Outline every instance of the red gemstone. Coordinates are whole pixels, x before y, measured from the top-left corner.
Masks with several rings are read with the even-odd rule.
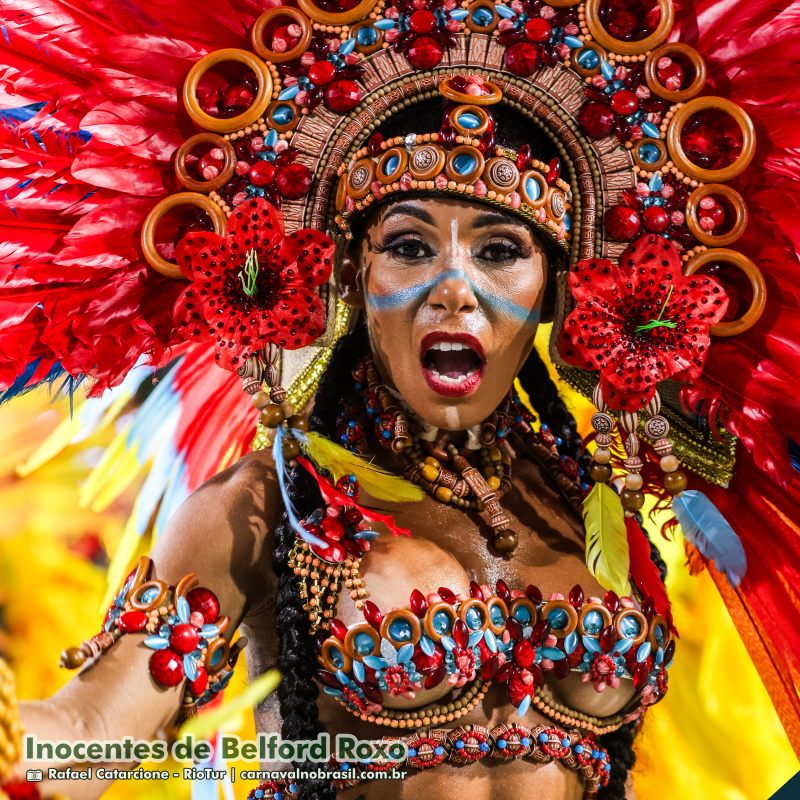
[[[334,76],[336,71],[334,66],[330,61],[322,60],[314,63],[308,70],[308,77],[315,86],[325,86],[330,83]]]
[[[129,633],[142,631],[145,627],[147,623],[147,616],[144,611],[134,610],[122,614],[117,621],[118,627],[124,632]]]
[[[370,155],[375,156],[380,155],[382,151],[381,144],[383,143],[384,139],[383,135],[377,132],[370,136],[368,143],[368,148]]]
[[[529,144],[524,144],[519,149],[516,160],[516,166],[520,172],[524,171],[529,165],[531,156],[531,148]]]
[[[436,26],[436,19],[434,14],[426,9],[418,10],[411,14],[408,23],[411,30],[417,34],[426,34],[431,32]]]
[[[419,617],[423,617],[428,607],[428,603],[424,596],[419,590],[415,589],[412,592],[410,596],[410,604],[412,612]]]
[[[546,178],[547,185],[554,185],[560,177],[561,169],[561,163],[559,158],[553,158],[549,163]]]
[[[536,605],[542,604],[543,596],[541,590],[536,586],[531,584],[526,587],[525,592],[526,596]]]
[[[347,627],[342,620],[335,618],[330,622],[330,630],[333,635],[341,641],[344,641],[347,633]]]
[[[408,60],[416,69],[430,69],[439,64],[443,56],[443,49],[437,40],[429,36],[419,36],[413,43],[407,53]]]
[[[668,664],[673,657],[675,652],[675,640],[671,639],[667,645],[664,652],[664,663]]]
[[[305,196],[310,189],[313,181],[313,177],[310,171],[304,164],[298,163],[294,163],[281,168],[276,177],[276,186],[281,195],[288,199],[299,199]]]
[[[569,604],[578,609],[582,604],[585,597],[584,591],[580,585],[576,584],[570,591],[568,597]]]
[[[646,665],[640,662],[635,668],[632,676],[634,689],[640,689],[645,685],[649,676],[649,671]]]
[[[170,637],[170,646],[178,653],[182,655],[190,653],[197,647],[199,640],[198,630],[191,624],[185,623],[176,625],[172,630]]]
[[[654,612],[654,603],[653,598],[649,596],[644,599],[642,606],[642,612],[648,619],[653,616]]]
[[[363,613],[366,620],[372,627],[379,629],[383,618],[381,613],[376,605],[371,601],[368,600],[364,602]]]
[[[194,681],[190,682],[189,687],[193,695],[197,697],[203,694],[208,684],[208,675],[203,665],[197,665],[197,676]]]
[[[325,516],[320,525],[325,534],[327,539],[335,541],[340,541],[344,535],[345,532],[344,525],[339,519]]]
[[[325,91],[325,101],[328,108],[336,113],[343,114],[348,112],[357,106],[361,99],[361,89],[355,81],[347,79],[340,79],[332,82]]]
[[[626,205],[616,205],[608,209],[605,214],[604,221],[606,232],[614,239],[618,241],[631,241],[638,235],[641,229],[641,220],[638,212],[634,209]]]
[[[455,604],[457,601],[456,595],[453,591],[446,587],[439,587],[437,591],[443,601],[451,605]]]
[[[619,596],[612,590],[606,592],[604,599],[604,603],[609,610],[613,613],[619,610],[620,606]]]
[[[344,520],[347,525],[355,525],[359,523],[363,520],[363,515],[358,509],[354,508],[350,508],[345,512],[343,516]]]
[[[534,647],[530,640],[522,640],[515,644],[513,652],[513,657],[516,664],[521,667],[526,668],[530,667],[533,663],[535,659],[535,652]]]
[[[435,674],[442,666],[444,661],[444,652],[441,648],[437,646],[432,655],[428,655],[420,649],[415,650],[412,661],[422,675],[428,677]]]
[[[610,134],[614,124],[614,115],[611,109],[607,105],[596,102],[589,102],[581,108],[578,118],[579,123],[584,131],[592,138],[597,139],[602,138]]]
[[[481,599],[483,595],[480,586],[474,581],[470,581],[469,587],[470,597],[473,598]]]
[[[237,108],[249,108],[255,100],[255,94],[249,87],[244,84],[237,84],[227,89],[225,93],[222,105],[226,107]]]
[[[467,646],[469,637],[469,631],[465,623],[461,619],[457,619],[453,626],[452,636],[458,646],[463,648]]]
[[[669,225],[669,217],[664,209],[659,206],[649,206],[643,213],[643,217],[644,227],[649,231],[656,233],[663,233]]]
[[[512,600],[510,591],[508,585],[501,579],[496,582],[496,589],[497,595],[507,603],[508,603]]]
[[[551,627],[548,620],[544,619],[539,621],[533,628],[531,638],[535,644],[539,644],[543,642],[545,638],[549,635]]]
[[[189,592],[186,596],[186,599],[192,612],[197,612],[201,613],[206,624],[212,624],[218,619],[220,610],[219,602],[215,594],[209,590],[203,587],[197,587]]]
[[[611,96],[611,107],[616,113],[622,116],[629,116],[635,113],[638,107],[638,97],[632,92],[622,88]]]
[[[611,650],[616,643],[618,638],[617,634],[613,626],[610,625],[605,627],[598,637],[599,643],[604,652],[607,653]]]
[[[338,543],[334,543],[319,551],[319,554],[325,561],[333,563],[339,563],[343,562],[346,556],[346,550]],[[347,540],[347,544],[351,544],[352,540]],[[358,555],[358,553],[353,553],[354,555]]]
[[[447,674],[447,667],[443,664],[427,677],[424,683],[424,689],[430,689],[436,687],[444,680]]]
[[[534,18],[527,22],[524,29],[526,38],[532,42],[542,44],[549,40],[552,30],[550,24],[545,20],[541,18]]]
[[[275,165],[268,161],[258,161],[251,166],[248,175],[250,182],[255,185],[261,187],[272,184],[277,173],[277,169]]]
[[[542,668],[537,664],[531,665],[530,671],[533,676],[535,686],[542,686],[545,680],[544,675]]]
[[[162,649],[154,652],[151,656],[149,662],[149,670],[152,677],[160,686],[167,687],[177,686],[184,679],[184,672],[181,659],[176,653],[168,649]]]
[[[518,641],[523,638],[523,630],[522,626],[518,620],[512,617],[509,617],[506,622],[506,628],[513,640]]]
[[[679,91],[683,85],[685,74],[683,69],[679,63],[668,57],[663,57],[658,61],[657,70],[657,77],[659,82],[666,88],[671,91]]]
[[[534,45],[527,42],[520,42],[510,46],[506,51],[505,56],[505,67],[511,72],[518,76],[527,77],[532,75],[539,66],[540,60],[538,48]]]
[[[515,664],[509,661],[502,665],[495,674],[495,681],[501,683],[507,681],[516,670]]]
[[[519,706],[526,696],[532,696],[534,692],[535,680],[526,681],[525,678],[531,678],[531,672],[524,670],[516,670],[509,680],[508,687],[509,698],[514,706]]]
[[[497,655],[492,655],[491,657],[482,661],[481,676],[484,681],[493,680],[498,670],[498,659]]]
[[[379,689],[375,686],[366,682],[362,687],[362,688],[367,699],[378,704],[382,703],[383,697]]]
[[[320,670],[318,674],[319,679],[325,684],[331,688],[340,689],[341,684],[336,676],[332,673],[324,670]]]
[[[558,679],[562,679],[566,677],[570,672],[571,666],[566,659],[562,659],[554,662],[553,672]]]

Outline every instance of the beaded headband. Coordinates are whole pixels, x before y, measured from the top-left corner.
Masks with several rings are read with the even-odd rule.
[[[666,42],[673,25],[672,0],[658,0],[651,14],[632,25],[626,11],[604,6],[601,0],[514,0],[508,4],[489,0],[347,0],[298,0],[297,6],[280,5],[263,12],[251,29],[251,50],[231,48],[210,53],[195,64],[183,84],[183,104],[201,132],[187,139],[175,155],[175,174],[184,190],[155,206],[142,230],[142,251],[154,270],[184,281],[192,269],[172,263],[156,245],[156,228],[176,208],[192,206],[220,236],[232,212],[261,197],[280,210],[285,232],[307,237],[306,229],[346,235],[354,216],[391,193],[413,191],[471,197],[520,214],[569,251],[569,264],[588,259],[617,259],[645,233],[673,243],[686,276],[712,268],[744,273],[748,297],[730,307],[748,309],[736,319],[717,320],[709,329],[713,336],[733,336],[756,324],[765,304],[765,282],[757,265],[731,247],[743,233],[748,215],[743,197],[726,183],[743,173],[754,156],[755,138],[752,121],[733,101],[701,95],[706,79],[705,61],[689,44]],[[269,371],[297,407],[307,403],[328,360],[332,342],[348,329],[349,309],[336,298],[326,274],[317,269],[307,284],[320,301],[310,300],[305,333],[281,334],[287,320],[266,313],[257,336],[271,346],[261,351],[234,340],[219,342],[229,367],[239,369],[251,388]],[[729,437],[710,438],[680,414],[676,387],[662,380],[663,413],[671,424],[675,453],[703,478],[725,485],[732,475],[734,443]],[[577,304],[564,272],[556,277],[557,299],[550,354],[563,378],[589,398],[598,380],[580,359],[563,357],[562,327]],[[515,112],[536,139],[549,139],[559,159],[547,165],[491,142],[492,114],[486,109],[497,102]],[[444,95],[449,113],[442,131],[380,142],[376,136],[391,117]],[[241,279],[248,309],[259,292],[256,261],[250,260],[250,279]]]
[[[479,76],[459,76],[443,79],[437,89],[448,102],[443,125],[438,133],[410,134],[385,140],[375,133],[367,145],[355,152],[348,166],[340,165],[340,179],[335,202],[337,212],[334,221],[338,229],[349,239],[351,219],[384,198],[395,193],[424,192],[465,196],[502,207],[523,217],[548,237],[568,248],[570,224],[571,191],[568,183],[560,179],[560,160],[555,158],[548,164],[531,157],[531,145],[525,145],[517,152],[496,144],[497,125],[488,107],[502,101],[502,91]]]

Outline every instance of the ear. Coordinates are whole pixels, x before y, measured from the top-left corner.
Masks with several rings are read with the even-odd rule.
[[[364,308],[365,302],[360,271],[360,259],[352,244],[344,250],[340,263],[338,277],[338,289],[340,298],[348,305],[354,308]]]

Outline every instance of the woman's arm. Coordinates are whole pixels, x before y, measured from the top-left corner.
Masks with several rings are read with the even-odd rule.
[[[224,635],[229,641],[238,625],[263,594],[276,591],[270,561],[269,533],[277,516],[277,494],[274,476],[267,455],[252,454],[208,482],[190,497],[176,513],[151,554],[156,578],[174,586],[189,572],[197,573],[199,585],[214,591],[220,603],[220,613],[232,619]],[[126,634],[92,666],[79,674],[51,699],[22,705],[24,731],[42,740],[121,740],[127,737],[140,740],[156,739],[175,718],[181,706],[183,684],[167,689],[159,687],[150,676],[147,665],[153,652],[143,644],[144,634]],[[95,798],[106,788],[98,782],[47,782],[40,786],[45,794],[60,792],[74,798]],[[65,763],[25,763],[23,768],[38,767],[46,770],[48,766],[67,768]]]

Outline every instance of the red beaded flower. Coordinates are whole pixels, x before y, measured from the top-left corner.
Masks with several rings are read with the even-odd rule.
[[[248,356],[270,342],[286,349],[297,349],[311,344],[324,331],[324,309],[315,287],[324,284],[330,276],[334,245],[328,237],[317,230],[304,229],[285,236],[282,216],[278,210],[263,199],[253,198],[239,205],[229,218],[226,237],[209,232],[192,232],[182,239],[176,250],[177,263],[191,283],[179,299],[175,311],[175,323],[179,336],[202,341],[212,338],[215,342],[217,363],[228,369],[236,370]]]
[[[639,237],[622,255],[618,266],[603,258],[577,262],[570,275],[570,288],[577,305],[566,319],[559,342],[559,351],[567,363],[589,370],[598,370],[604,398],[610,408],[635,411],[645,406],[654,394],[657,383],[668,378],[683,381],[696,380],[702,371],[709,347],[709,328],[722,320],[729,302],[721,286],[713,279],[705,275],[683,276],[677,250],[668,240],[655,235]]]

